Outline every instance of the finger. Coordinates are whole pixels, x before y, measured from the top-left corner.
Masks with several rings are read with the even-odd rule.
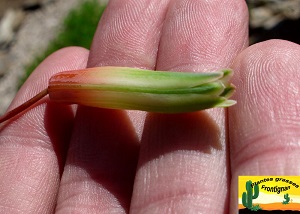
[[[143,134],[139,162],[131,208],[133,213],[189,213],[222,213],[227,211],[228,181],[230,173],[227,169],[226,139],[224,111],[214,110],[208,112],[204,111],[195,113],[174,115],[164,115],[152,114],[147,117]],[[157,69],[162,70],[191,71],[198,72],[217,69],[229,66],[235,55],[247,44],[247,9],[244,1],[190,1],[174,0],[170,4],[165,21],[159,48],[159,55],[157,61]]]
[[[290,42],[277,40],[272,40],[251,46],[238,57],[233,67],[236,72],[233,80],[238,89],[235,97],[238,102],[237,105],[229,109],[229,120],[231,151],[232,183],[232,196],[231,211],[236,213],[237,207],[237,179],[239,175],[296,175],[300,174],[299,157],[300,146],[299,142],[300,136],[300,101],[299,97],[300,85],[300,74],[299,70],[300,56],[300,46]]]
[[[123,213],[128,211],[131,197],[133,182],[135,174],[138,151],[138,140],[131,123],[124,111],[107,110],[81,107],[78,112],[73,136],[63,177],[58,200],[57,211],[59,213],[75,212],[88,213]],[[152,1],[142,0],[137,1],[133,0],[126,1],[120,0],[110,1],[100,22],[95,36],[90,54],[88,66],[106,66],[104,65],[139,67],[150,69],[154,68],[157,55],[158,45],[162,23],[167,1],[157,0]]]
[[[54,209],[57,195],[60,177],[64,162],[65,151],[69,140],[72,127],[73,117],[73,113],[70,107],[61,105],[52,105],[46,97],[31,109],[12,119],[0,127],[0,213],[52,213]],[[57,52],[46,59],[34,72],[29,78],[18,93],[9,109],[11,109],[23,103],[48,86],[48,81],[51,75],[63,70],[68,70],[81,69],[86,66],[88,53],[85,49],[79,48],[68,48]]]

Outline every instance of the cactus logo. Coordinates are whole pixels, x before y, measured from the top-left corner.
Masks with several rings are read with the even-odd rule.
[[[256,212],[261,213],[300,213],[300,176],[239,176],[238,183],[238,204],[239,214],[250,213]]]

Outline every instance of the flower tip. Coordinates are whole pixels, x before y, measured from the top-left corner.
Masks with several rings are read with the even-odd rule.
[[[233,84],[231,84],[225,88],[223,92],[220,96],[227,98],[230,98],[233,94],[235,92],[236,88]]]
[[[215,106],[216,107],[223,108],[232,106],[236,104],[237,102],[234,100],[227,100],[225,101],[220,103]]]

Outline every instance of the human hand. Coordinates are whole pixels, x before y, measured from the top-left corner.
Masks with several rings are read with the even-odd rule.
[[[107,65],[137,67],[160,70],[193,71],[214,70],[225,67],[232,67],[235,71],[233,82],[238,89],[235,95],[238,105],[228,108],[227,115],[223,109],[214,109],[193,113],[169,115],[129,111],[130,112],[82,107],[77,108],[76,117],[71,107],[52,103],[46,98],[33,108],[0,128],[0,213],[64,213],[122,213],[126,212],[137,213],[220,213],[237,212],[237,175],[299,175],[299,132],[300,117],[299,85],[300,75],[297,69],[300,61],[300,49],[298,45],[289,42],[276,40],[262,43],[247,48],[248,38],[248,19],[245,1],[239,0],[220,1],[142,0],[111,0],[101,20],[90,52],[81,48],[69,48],[58,51],[45,60],[35,71],[19,92],[10,108],[16,107],[46,87],[50,76],[60,71]]]

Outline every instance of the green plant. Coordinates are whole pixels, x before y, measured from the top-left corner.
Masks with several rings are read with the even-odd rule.
[[[237,103],[233,100],[228,99],[236,89],[229,81],[232,75],[232,70],[224,69],[219,71],[206,73],[182,72],[172,72],[156,71],[125,67],[119,67],[107,66],[105,67],[97,67],[80,70],[66,71],[55,74],[51,77],[47,88],[43,90],[34,97],[0,117],[0,124],[25,110],[42,98],[48,94],[50,99],[54,102],[69,104],[77,104],[101,108],[141,110],[150,112],[171,113],[176,113],[191,112],[216,107],[228,107]]]
[[[254,211],[262,210],[262,209],[259,205],[255,205],[249,210]]]
[[[281,203],[284,204],[288,204],[290,200],[289,194],[288,193],[284,195],[284,199],[286,199]]]
[[[23,77],[19,83],[19,87],[22,85],[36,67],[48,56],[54,52],[62,48],[69,46],[80,46],[89,49],[93,38],[94,33],[97,27],[99,20],[103,13],[106,6],[105,5],[101,5],[95,0],[84,1],[84,2],[74,9],[67,15],[62,24],[62,28],[60,32],[55,39],[50,42],[45,52],[38,56],[37,56],[35,60],[25,68],[25,73]]]
[[[258,185],[254,185],[254,187],[252,187],[252,181],[250,180],[246,182],[246,189],[247,193],[245,192],[243,192],[242,197],[242,202],[243,206],[249,209],[253,208],[253,205],[252,200],[257,198],[259,195],[259,187]],[[253,193],[253,189],[254,191],[254,196]]]

